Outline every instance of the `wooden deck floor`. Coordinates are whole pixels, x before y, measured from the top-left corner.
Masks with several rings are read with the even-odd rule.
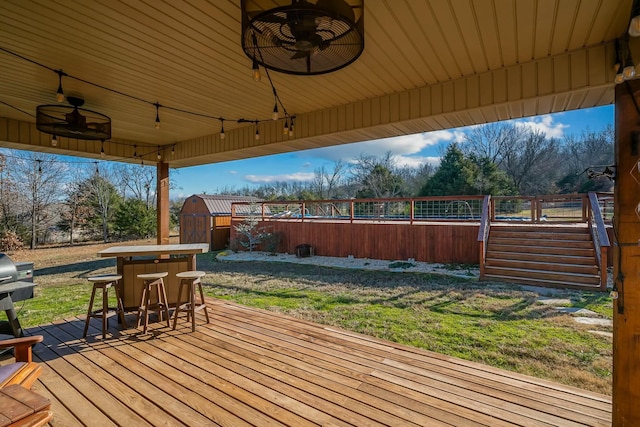
[[[397,344],[264,311],[209,299],[211,323],[205,326],[201,323],[193,334],[183,321],[176,332],[155,322],[151,335],[141,337],[135,329],[117,332],[115,317],[109,318],[114,334],[103,341],[96,328],[86,340],[82,340],[83,317],[31,329],[28,333],[45,335],[44,344],[35,347],[36,359],[45,364],[43,375],[33,388],[53,400],[54,426],[171,426],[175,425],[278,426],[531,426],[611,426],[611,403],[608,397]]]

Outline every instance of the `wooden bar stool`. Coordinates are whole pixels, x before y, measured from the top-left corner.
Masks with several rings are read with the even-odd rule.
[[[138,310],[137,319],[137,327],[140,327],[143,314],[144,312],[144,322],[143,333],[147,333],[149,314],[149,310],[153,309],[157,310],[158,316],[158,320],[162,322],[162,312],[166,315],[167,326],[170,327],[168,305],[163,278],[167,276],[168,272],[157,272],[155,273],[149,273],[139,274],[136,276],[144,281],[144,286],[142,290],[140,305]],[[151,301],[151,294],[153,289],[156,289],[157,302],[152,304]]]
[[[88,280],[93,283],[93,287],[84,328],[83,338],[86,337],[91,318],[100,318],[102,321],[102,338],[106,339],[107,323],[107,315],[109,310],[108,297],[108,291],[112,286],[116,291],[117,306],[113,309],[120,317],[122,323],[126,328],[126,323],[124,315],[124,309],[118,282],[122,279],[122,276],[117,274],[109,274],[89,277]],[[93,309],[95,296],[98,289],[102,290],[102,308],[98,310]]]
[[[187,271],[176,274],[176,277],[181,278],[178,294],[178,298],[174,314],[173,329],[176,330],[178,315],[181,311],[186,313],[187,321],[191,320],[192,331],[195,331],[195,314],[197,311],[204,310],[206,319],[206,323],[209,323],[209,318],[203,292],[201,280],[200,280],[206,273],[202,271]],[[188,296],[186,302],[181,304],[181,300],[184,287],[187,287]],[[199,303],[196,302],[196,285],[199,289],[200,299]]]

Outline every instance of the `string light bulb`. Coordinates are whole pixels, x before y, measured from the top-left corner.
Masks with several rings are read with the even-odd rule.
[[[97,175],[101,174],[99,172],[98,162],[94,162],[96,166],[96,175]]]
[[[259,129],[258,128],[258,124],[256,120],[256,128],[255,139],[258,140],[260,139]]]
[[[58,143],[57,136],[55,135],[53,135],[51,139],[51,146],[56,147]]]
[[[160,146],[158,146],[157,149],[157,160],[160,161],[161,161],[162,157],[160,151]]]
[[[289,131],[289,120],[290,119],[286,118],[283,130],[284,135],[288,135]]]
[[[256,58],[254,58],[252,64],[252,76],[254,81],[259,82],[261,81],[261,75],[259,66],[258,62]]]
[[[100,153],[101,157],[105,157],[104,144],[104,140],[102,140],[101,143],[101,149]]]
[[[59,85],[56,94],[56,99],[58,103],[64,102],[65,98],[64,92],[62,86],[62,78],[65,74],[62,70],[58,70],[56,71],[59,77]]]
[[[38,173],[41,174],[42,174],[42,161],[38,159],[37,161],[38,165]]]
[[[224,123],[224,119],[220,119],[221,125],[220,135],[220,139],[223,140],[225,139]]]
[[[171,155],[174,156],[175,154],[175,145],[172,146]]]
[[[636,70],[628,43],[628,40],[618,39],[616,41],[616,61],[615,70],[616,74],[614,80],[617,85],[627,80],[633,79],[636,75]]]
[[[289,135],[291,138],[294,134],[294,117],[292,117],[289,129]]]
[[[274,105],[273,113],[272,116],[272,120],[276,121],[279,119],[279,115],[277,101],[276,102]]]
[[[160,104],[156,102],[154,105],[155,105],[156,109],[155,129],[160,129],[159,109],[160,105]]]
[[[137,156],[137,145],[134,145],[134,152],[133,157],[136,158]]]
[[[635,66],[633,62],[630,57],[625,61],[625,66],[622,71],[623,76],[625,80],[629,80],[634,78],[636,74]]]

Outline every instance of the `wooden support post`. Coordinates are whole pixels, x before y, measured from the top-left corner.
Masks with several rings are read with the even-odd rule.
[[[640,112],[637,107],[640,103],[640,81],[633,80],[616,86],[615,91],[615,159],[617,168],[614,197],[614,226],[619,240],[612,245],[614,252],[614,276],[618,298],[614,301],[613,330],[613,427],[640,426],[640,362],[640,248],[638,244],[640,237],[640,219],[636,211],[640,203],[640,171],[637,164],[640,159],[640,148],[636,142],[636,132],[640,132]]]
[[[157,165],[157,244],[162,245],[169,244],[169,236],[170,232],[169,221],[169,167],[168,163],[160,162]]]

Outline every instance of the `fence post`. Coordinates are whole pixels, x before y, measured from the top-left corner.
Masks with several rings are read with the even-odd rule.
[[[413,224],[414,220],[415,207],[415,203],[414,199],[411,199],[410,202],[410,224]]]
[[[350,202],[350,223],[353,223],[354,219],[354,202],[352,199]]]

